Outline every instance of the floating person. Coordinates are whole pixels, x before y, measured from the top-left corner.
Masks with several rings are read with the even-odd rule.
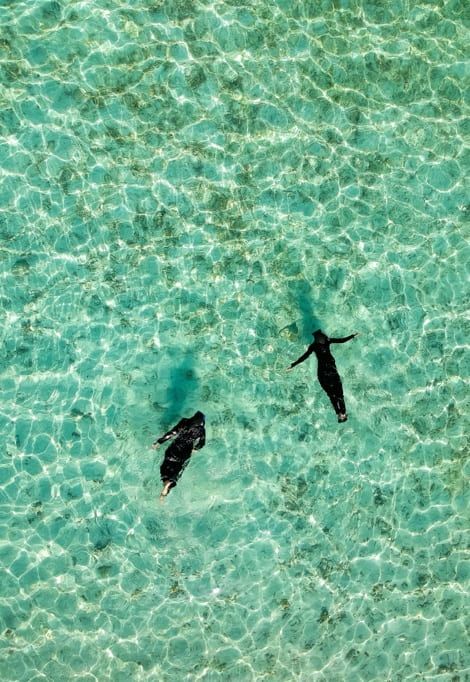
[[[175,487],[191,456],[193,449],[200,450],[205,444],[205,415],[198,410],[191,418],[183,418],[172,429],[156,440],[152,445],[153,449],[157,449],[159,445],[175,437],[176,438],[166,451],[164,459],[160,467],[161,480],[164,486],[160,495],[161,500],[169,494],[171,488]]]
[[[330,344],[335,343],[344,343],[354,338],[358,334],[352,334],[343,338],[330,338],[320,330],[313,332],[314,342],[308,347],[307,351],[287,368],[288,371],[305,360],[313,353],[316,355],[318,364],[317,373],[318,379],[320,384],[328,396],[338,417],[338,422],[346,422],[347,416],[341,380],[336,367],[335,361],[330,351]]]

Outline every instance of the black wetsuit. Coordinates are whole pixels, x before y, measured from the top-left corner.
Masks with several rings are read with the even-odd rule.
[[[341,380],[336,367],[335,361],[330,351],[330,343],[344,343],[354,338],[357,334],[353,334],[343,338],[330,338],[321,332],[314,333],[315,341],[311,344],[303,355],[290,365],[291,368],[307,359],[313,352],[316,355],[318,364],[317,374],[319,382],[322,387],[327,394],[340,421],[346,421],[347,417]]]
[[[190,418],[182,418],[177,425],[160,438],[155,441],[154,445],[161,444],[170,439],[176,437],[173,443],[168,447],[163,461],[160,467],[161,478],[163,483],[171,482],[171,488],[175,487],[179,479],[191,456],[193,449],[201,449],[205,444],[205,435],[204,416],[202,412],[197,412]]]

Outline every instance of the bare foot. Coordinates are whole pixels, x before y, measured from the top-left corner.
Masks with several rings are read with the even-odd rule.
[[[166,483],[165,481],[164,487],[161,492],[160,496],[160,500],[164,501],[163,500],[169,493],[170,489],[172,485],[171,481],[167,481]]]
[[[348,418],[346,414],[340,414],[338,417],[338,422],[343,422],[347,421],[347,417]]]

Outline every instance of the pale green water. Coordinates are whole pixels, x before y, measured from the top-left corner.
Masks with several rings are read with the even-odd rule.
[[[465,66],[469,13],[465,2],[237,1],[214,2],[7,2],[0,7],[0,222],[2,270],[0,529],[0,679],[7,681],[159,681],[470,680],[468,629],[468,406],[468,263],[465,176],[468,166],[468,93]],[[207,442],[164,505],[158,504],[160,454],[148,449],[153,439],[197,408],[208,415]],[[314,357],[287,375],[283,368],[304,351],[317,324],[332,336],[361,332],[356,340],[334,349],[351,419],[341,427],[316,381]]]

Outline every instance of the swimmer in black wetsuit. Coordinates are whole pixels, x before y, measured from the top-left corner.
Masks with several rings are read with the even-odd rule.
[[[160,468],[161,478],[164,486],[159,498],[162,499],[168,495],[171,488],[175,487],[179,479],[191,456],[193,449],[201,449],[205,443],[205,417],[202,412],[198,411],[190,418],[182,418],[170,431],[153,442],[152,446],[155,450],[159,445],[176,436],[176,438],[166,451],[165,456]]]
[[[338,417],[338,422],[346,422],[347,416],[342,387],[341,380],[336,367],[335,361],[330,351],[329,347],[331,343],[345,343],[353,338],[358,334],[353,334],[343,338],[330,338],[320,330],[313,333],[314,338],[314,342],[310,345],[305,353],[287,368],[289,370],[306,359],[314,352],[318,362],[317,376],[320,384],[328,396]]]

